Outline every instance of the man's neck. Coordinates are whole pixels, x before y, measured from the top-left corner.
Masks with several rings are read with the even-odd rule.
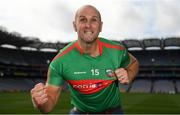
[[[100,54],[99,49],[98,43],[95,41],[91,43],[86,43],[79,40],[78,41],[79,46],[84,50],[82,51],[86,54],[88,54],[92,57],[95,57],[99,55]]]

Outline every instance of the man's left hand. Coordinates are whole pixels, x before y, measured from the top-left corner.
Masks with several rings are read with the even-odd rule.
[[[129,78],[128,77],[128,73],[126,69],[123,68],[119,68],[115,70],[115,73],[117,78],[120,83],[125,84],[129,84],[130,82]]]

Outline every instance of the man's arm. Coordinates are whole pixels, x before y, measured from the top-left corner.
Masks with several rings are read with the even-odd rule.
[[[54,107],[55,106],[57,102],[62,89],[62,87],[59,87],[50,85],[46,85],[46,86],[42,83],[38,83],[31,91],[31,95],[33,104],[35,108],[39,109],[42,113],[47,113],[51,112]]]
[[[133,81],[137,74],[139,70],[139,63],[137,59],[132,55],[129,53],[130,58],[131,62],[131,63],[126,70],[127,70],[128,74],[128,79],[129,77],[130,82]]]
[[[120,83],[127,84],[128,84],[133,81],[139,70],[139,64],[137,60],[134,56],[129,53],[130,61],[131,62],[128,66],[127,68],[119,68],[115,70],[115,75],[116,73],[117,79],[118,79]]]

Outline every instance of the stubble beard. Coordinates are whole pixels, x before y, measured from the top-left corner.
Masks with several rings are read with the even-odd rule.
[[[86,43],[84,44],[89,44],[89,45],[94,43],[97,39],[99,37],[97,37],[88,39],[84,38],[86,39],[80,38],[82,42]]]

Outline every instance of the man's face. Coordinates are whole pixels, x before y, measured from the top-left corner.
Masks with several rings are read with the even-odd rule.
[[[94,8],[90,7],[85,7],[79,10],[78,11],[75,18],[75,21],[73,22],[76,33],[77,31],[78,37],[81,41],[82,41],[86,43],[91,43],[95,41],[98,37],[98,36],[101,31],[102,27],[102,21],[101,23],[100,15]]]

